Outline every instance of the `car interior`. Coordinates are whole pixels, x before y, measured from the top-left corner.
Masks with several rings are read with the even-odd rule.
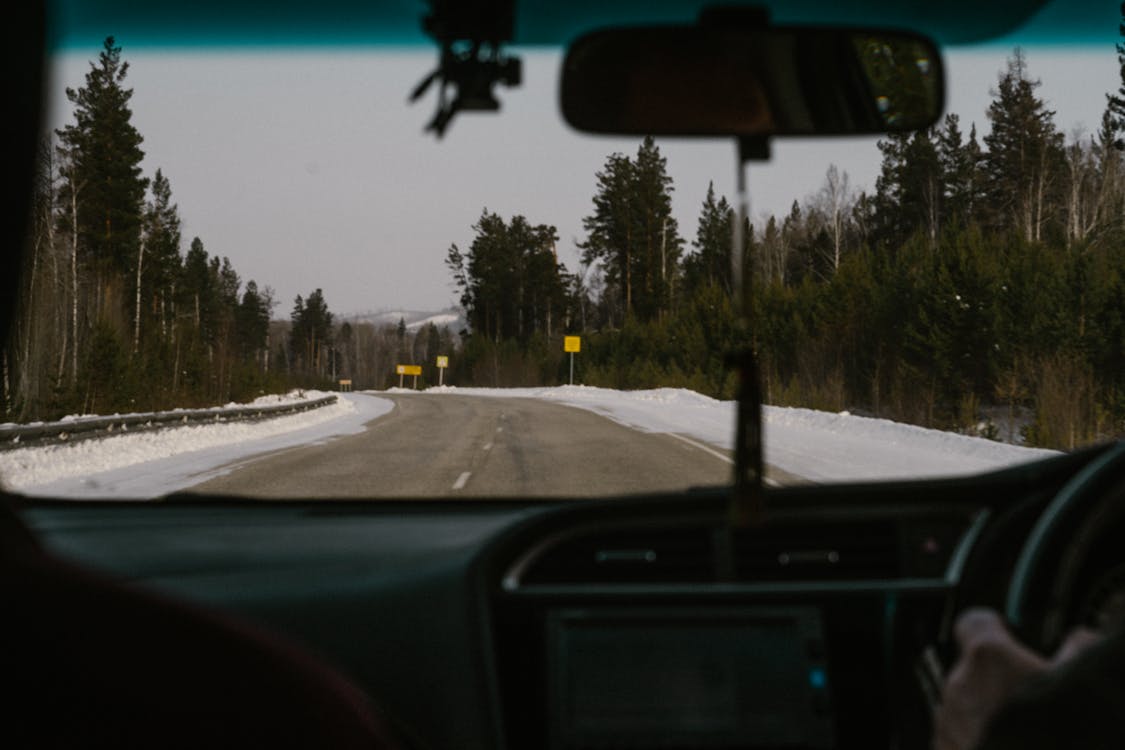
[[[1025,644],[1049,654],[1074,625],[1116,623],[1125,599],[1125,445],[1111,441],[990,473],[956,478],[769,486],[762,482],[760,395],[752,352],[742,352],[736,467],[728,486],[591,500],[516,498],[263,501],[183,493],[150,502],[54,500],[4,493],[0,505],[0,672],[9,689],[0,730],[7,746],[279,746],[442,748],[928,748],[944,675],[953,661],[952,622],[968,606],[1000,610]],[[788,3],[701,12],[703,2],[569,2],[364,3],[333,0],[325,5],[243,3],[214,34],[248,25],[259,31],[304,23],[315,11],[328,16],[325,34],[363,22],[426,32],[438,59],[439,107],[421,138],[440,137],[464,112],[497,109],[495,91],[520,79],[500,43],[561,45],[570,49],[560,90],[561,115],[581,131],[727,138],[744,167],[768,156],[771,137],[915,130],[937,120],[943,96],[940,72],[883,84],[922,88],[894,114],[876,100],[850,37],[866,27],[898,29],[892,42],[939,59],[941,43],[993,37],[1031,17],[1040,3],[1007,0],[982,11],[971,3]],[[11,108],[7,126],[3,328],[11,321],[33,165],[52,12],[71,4],[34,2],[7,41]],[[185,17],[180,33],[203,30],[228,4],[135,4],[106,1],[89,12],[158,29]],[[691,76],[729,64],[747,97],[735,99]]]

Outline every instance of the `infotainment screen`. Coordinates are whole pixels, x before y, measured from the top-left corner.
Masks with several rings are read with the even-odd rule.
[[[553,712],[550,733],[554,748],[831,748],[832,736],[827,663],[818,610],[811,608],[748,608],[732,609],[655,608],[641,609],[592,608],[555,610],[548,615],[549,710]]]

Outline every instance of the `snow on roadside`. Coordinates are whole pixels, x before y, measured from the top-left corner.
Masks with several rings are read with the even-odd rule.
[[[393,410],[393,402],[368,395],[339,394],[335,404],[295,414],[253,422],[246,421],[181,426],[58,445],[31,447],[0,452],[0,481],[9,489],[33,495],[70,498],[152,498],[185,488],[228,471],[232,462],[257,454],[293,446],[324,441],[335,436],[363,432],[363,424]],[[309,391],[299,398],[315,398],[329,394]]]
[[[787,473],[812,481],[845,481],[966,475],[1039,459],[1056,453],[884,420],[804,409],[764,406],[765,463]],[[507,397],[528,397],[546,399],[594,411],[627,426],[644,431],[681,434],[726,450],[733,450],[735,415],[735,402],[716,400],[688,390],[668,388],[639,391],[622,391],[584,386],[495,389],[445,387],[429,388],[428,392]]]
[[[394,402],[367,392],[340,395],[337,404],[302,413],[255,422],[188,425],[61,445],[30,447],[0,452],[0,481],[13,490],[33,495],[72,498],[151,498],[183,489],[230,470],[233,463],[258,454],[326,440],[334,436],[363,432],[364,424],[391,411]],[[1044,457],[1054,453],[877,419],[799,409],[766,406],[765,411],[765,462],[781,471],[816,482],[944,476],[975,473]],[[679,434],[730,451],[733,446],[735,403],[717,400],[687,390],[666,388],[644,391],[624,391],[580,386],[510,389],[445,388],[430,388],[427,393],[540,398],[587,409],[638,430]],[[305,399],[326,394],[305,391]],[[395,388],[393,393],[417,393]]]
[[[243,403],[230,402],[226,405],[195,409],[178,408],[160,412],[154,414],[175,414],[188,411],[199,411],[221,413],[225,411],[243,408],[249,406],[274,406],[282,404],[314,400],[333,394],[329,392],[299,389],[294,389],[285,394],[273,394],[261,396],[249,402]],[[0,428],[23,426],[38,426],[46,424],[64,424],[80,423],[86,420],[100,419],[108,416],[112,417],[129,416],[118,413],[110,415],[85,414],[77,415],[68,415],[63,417],[55,423],[33,422],[27,423],[0,423]]]

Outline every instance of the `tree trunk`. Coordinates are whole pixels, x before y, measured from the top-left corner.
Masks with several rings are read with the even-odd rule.
[[[30,277],[27,289],[27,298],[20,303],[19,312],[26,318],[23,336],[22,349],[18,363],[18,372],[16,380],[21,394],[22,410],[24,417],[33,402],[31,366],[31,342],[33,335],[33,325],[37,318],[34,306],[38,264],[42,240],[37,231],[31,250],[32,254],[31,262]]]
[[[3,401],[4,413],[6,417],[11,414],[12,410],[11,405],[11,392],[9,372],[9,368],[8,353],[5,347],[0,353],[0,359],[2,359],[2,363],[0,363],[0,371],[2,371],[2,379]]]
[[[625,318],[631,312],[632,306],[631,267],[631,229],[627,229],[626,234],[626,243],[624,255],[624,272],[625,292]]]
[[[141,321],[142,279],[144,248],[144,241],[143,238],[138,242],[138,250],[135,299],[134,322],[133,351],[134,356],[139,352],[139,345]]]
[[[72,354],[70,383],[73,388],[76,384],[77,380],[79,339],[78,324],[78,309],[79,303],[77,261],[78,252],[77,189],[71,181],[71,251],[70,255],[71,267],[71,332]]]

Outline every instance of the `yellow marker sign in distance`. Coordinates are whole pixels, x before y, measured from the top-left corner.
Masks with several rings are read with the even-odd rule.
[[[581,338],[578,336],[566,336],[564,339],[564,352],[576,353],[581,351]]]
[[[422,367],[418,365],[404,365],[403,368],[403,374],[417,376],[422,374]]]
[[[396,374],[402,375],[406,374],[405,367],[407,366],[403,365],[397,365],[396,368]]]
[[[448,356],[438,356],[436,359],[436,366],[439,368],[448,368]]]

